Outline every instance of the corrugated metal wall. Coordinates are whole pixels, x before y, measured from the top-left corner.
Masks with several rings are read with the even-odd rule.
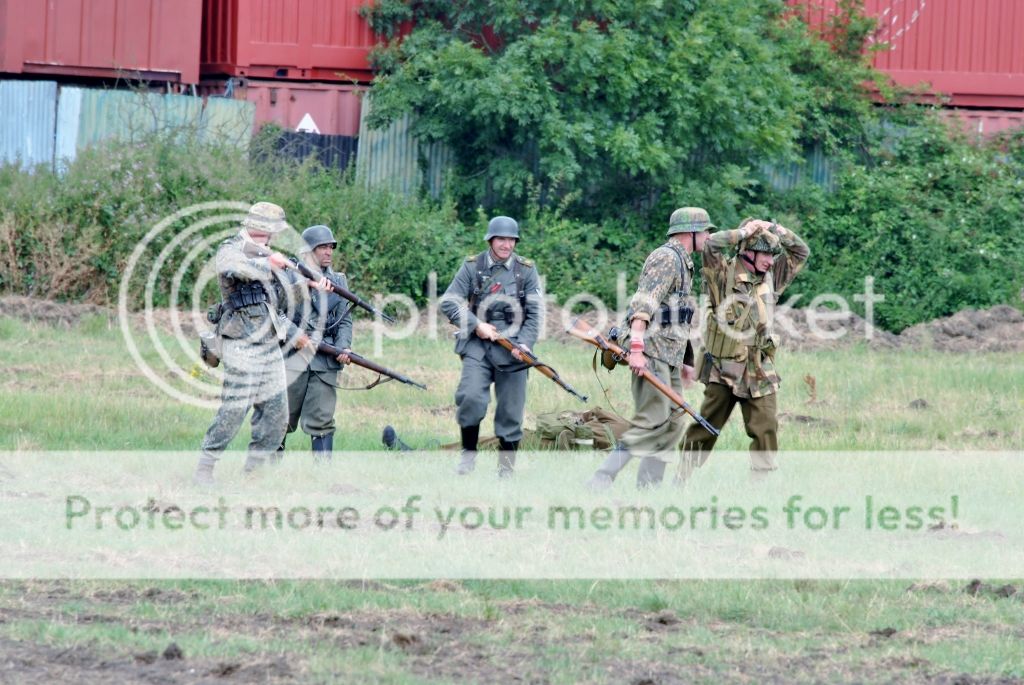
[[[54,161],[55,129],[57,86],[56,82],[0,81],[0,163],[18,163],[29,168],[42,164],[52,165]]]
[[[205,100],[196,97],[58,86],[55,82],[0,81],[0,162],[21,161],[26,167],[44,163],[53,167],[74,159],[79,151],[100,141],[112,138],[131,140],[155,132],[196,131],[201,139],[242,146],[248,146],[253,125],[255,107],[252,103],[212,97]]]
[[[439,198],[443,192],[446,173],[452,168],[454,160],[451,150],[442,144],[421,145],[410,131],[412,119],[410,115],[405,115],[384,129],[371,129],[365,124],[371,108],[370,98],[364,96],[359,134],[359,152],[356,165],[357,176],[369,187],[383,187],[408,195],[417,194],[423,187],[432,197]]]
[[[831,190],[835,185],[836,162],[825,155],[823,149],[819,145],[805,151],[803,161],[784,164],[778,163],[768,163],[759,165],[759,170],[764,176],[767,183],[776,191],[783,192],[794,188],[806,182],[810,182]]]

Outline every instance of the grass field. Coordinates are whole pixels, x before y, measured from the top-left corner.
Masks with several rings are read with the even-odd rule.
[[[937,582],[825,580],[373,580],[154,581],[8,580],[0,584],[0,682],[55,680],[106,682],[631,682],[1016,682],[1024,680],[1024,589],[1013,579],[970,586],[965,578]],[[1024,364],[1018,355],[951,355],[903,352],[876,353],[855,348],[833,353],[780,354],[780,371],[786,380],[779,401],[783,419],[781,441],[789,450],[1024,450]],[[196,450],[213,412],[177,403],[149,384],[126,354],[120,332],[98,317],[62,331],[0,317],[0,450]],[[447,340],[386,341],[383,363],[429,385],[428,393],[392,383],[367,391],[345,391],[339,399],[339,450],[377,450],[383,424],[392,423],[406,442],[425,447],[457,440],[452,399],[460,368]],[[497,488],[487,470],[479,469],[469,482],[452,483],[453,457],[425,463],[381,452],[372,471],[382,479],[421,480],[468,498]],[[559,463],[528,457],[514,487],[577,491],[600,457],[582,455]],[[608,405],[590,368],[591,354],[582,343],[548,342],[537,351],[595,404]],[[297,454],[263,489],[345,478],[340,460],[318,473]],[[530,378],[527,426],[541,412],[573,407],[576,401],[536,374]],[[193,461],[180,459],[155,469],[153,477],[172,493],[186,490]],[[619,410],[628,410],[627,374],[599,371]],[[721,448],[742,451],[748,442],[735,416],[722,435]],[[217,473],[232,491],[249,487],[239,476],[240,463],[225,461]],[[0,472],[0,498],[24,496],[23,485]],[[614,497],[632,497],[632,467],[616,485]],[[725,486],[743,471],[723,465],[714,482]],[[373,378],[360,372],[346,380],[354,386]],[[812,403],[804,376],[815,378],[816,398]],[[231,447],[245,449],[246,428]],[[699,406],[696,388],[687,398]]]

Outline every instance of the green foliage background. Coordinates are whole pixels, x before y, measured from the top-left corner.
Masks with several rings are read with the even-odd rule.
[[[437,271],[441,289],[464,255],[479,250],[487,216],[503,212],[520,219],[524,238],[519,251],[538,262],[549,291],[564,301],[582,290],[614,303],[617,272],[627,272],[632,287],[645,254],[663,241],[668,216],[677,205],[703,205],[721,228],[733,227],[745,216],[772,217],[797,230],[812,247],[811,261],[790,290],[804,305],[819,293],[859,294],[868,275],[886,299],[876,307],[877,323],[893,331],[970,306],[1018,303],[1024,280],[1024,134],[981,143],[958,134],[931,109],[911,104],[870,69],[865,45],[874,23],[863,16],[860,0],[841,0],[842,11],[824,30],[827,43],[786,13],[782,0],[574,1],[462,2],[381,0],[367,12],[376,29],[395,38],[375,52],[374,124],[413,111],[417,135],[451,146],[458,162],[442,201],[365,189],[347,173],[198,142],[181,132],[130,143],[112,141],[82,153],[63,175],[0,166],[0,292],[111,303],[129,253],[153,224],[182,207],[211,200],[274,201],[285,207],[294,226],[328,223],[339,235],[336,267],[346,271],[360,292],[400,292],[424,301],[428,274]],[[830,189],[807,183],[780,192],[769,184],[764,165],[790,163],[816,146],[837,164]],[[157,282],[157,304],[169,302],[169,278]],[[400,41],[397,28],[412,18],[416,28]],[[255,152],[272,143],[257,138]]]

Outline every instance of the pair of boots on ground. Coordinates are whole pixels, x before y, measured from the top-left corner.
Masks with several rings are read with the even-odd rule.
[[[475,469],[479,436],[479,424],[474,426],[461,427],[461,438],[462,448],[460,461],[456,469],[457,475],[467,475]],[[514,472],[514,468],[519,441],[507,441],[499,436],[498,469],[498,478],[510,478]]]
[[[261,454],[250,452],[243,467],[243,473],[252,474],[262,467],[267,460],[272,465],[279,465],[283,459],[285,448],[285,438],[278,449],[266,458]],[[204,451],[198,463],[193,478],[193,482],[198,485],[214,485],[213,470],[219,458]],[[319,463],[331,462],[333,451],[333,432],[320,436],[311,436],[311,445],[315,461]]]

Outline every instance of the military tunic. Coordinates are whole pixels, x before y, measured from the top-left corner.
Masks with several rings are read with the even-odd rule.
[[[478,255],[467,257],[441,299],[440,310],[458,328],[455,350],[462,360],[462,374],[455,395],[456,419],[460,427],[478,426],[485,416],[490,397],[490,384],[495,386],[496,406],[494,422],[496,436],[508,442],[518,442],[522,437],[522,424],[525,405],[527,374],[526,366],[514,358],[509,351],[494,342],[486,341],[475,334],[476,325],[482,321],[493,324],[498,331],[513,341],[532,349],[540,333],[543,298],[536,268],[532,262],[514,253],[504,262],[496,262],[489,250]]]
[[[627,325],[637,318],[649,323],[644,339],[649,371],[681,396],[683,391],[681,367],[693,365],[690,318],[697,303],[692,290],[694,266],[692,260],[683,248],[671,240],[653,251],[645,261],[636,291],[630,302]],[[637,486],[649,486],[660,482],[667,461],[673,456],[684,429],[685,416],[679,413],[670,419],[675,406],[672,402],[643,378],[631,373],[631,388],[634,404],[631,426],[620,439],[629,454],[612,453],[597,472],[613,479],[634,455],[641,458]],[[621,345],[628,350],[628,337]]]
[[[223,311],[216,330],[222,337],[222,359],[224,371],[221,405],[203,440],[201,463],[213,464],[239,430],[250,408],[255,409],[251,419],[252,433],[249,448],[250,457],[258,461],[276,450],[284,436],[287,420],[286,377],[279,342],[298,334],[298,329],[278,310],[273,272],[267,258],[249,258],[242,251],[246,240],[241,233],[221,243],[215,260],[222,300]]]
[[[701,413],[711,424],[721,429],[737,403],[741,405],[746,432],[751,439],[751,466],[754,471],[768,471],[776,469],[775,454],[778,450],[776,394],[781,382],[774,363],[777,340],[773,330],[774,308],[779,296],[790,285],[809,258],[809,248],[791,229],[778,239],[783,251],[764,275],[752,274],[738,262],[739,256],[725,258],[724,249],[739,244],[744,234],[738,229],[712,235],[704,246],[702,274],[711,305],[707,331],[699,362],[698,375],[706,385]],[[678,480],[685,481],[695,468],[705,463],[717,439],[697,423],[689,428],[683,441],[684,456]]]
[[[312,346],[299,351],[288,345],[284,350],[288,387],[288,433],[294,432],[301,422],[302,431],[314,437],[320,437],[334,432],[336,427],[335,416],[337,397],[338,374],[343,366],[332,356],[315,352],[317,343],[324,342],[340,350],[351,348],[353,325],[348,301],[333,292],[327,293],[309,288],[306,278],[291,270],[283,288],[284,297],[282,303],[287,305],[289,319],[311,338]],[[345,274],[333,272],[329,267],[321,271],[344,288],[348,287]]]

